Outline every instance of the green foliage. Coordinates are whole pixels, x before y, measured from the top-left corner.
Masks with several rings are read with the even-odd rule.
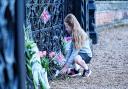
[[[42,67],[46,69],[46,71],[50,72],[48,71],[50,71],[49,68],[49,59],[47,57],[43,57],[42,59],[41,57],[41,63]]]
[[[41,81],[40,77],[39,80],[39,81],[41,89],[46,89],[46,87],[44,81]]]
[[[25,40],[25,54],[26,64],[27,74],[32,81],[33,81],[33,85],[35,89],[38,89],[39,86],[36,84],[34,78],[33,80],[32,67],[31,62],[33,57],[36,53],[35,49],[34,51],[33,48],[37,46],[35,42],[34,44],[34,42],[30,34],[31,34],[31,32],[30,28],[27,27],[26,29],[24,26]],[[43,67],[47,69],[48,69],[48,62],[46,59],[41,61],[42,67]],[[46,89],[45,86],[45,84],[41,82],[40,81],[40,85],[41,89]],[[27,88],[27,85],[26,86]]]

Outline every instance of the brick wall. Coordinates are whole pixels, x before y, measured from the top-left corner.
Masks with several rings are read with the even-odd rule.
[[[128,20],[128,8],[127,4],[128,6],[128,1],[96,1],[96,7],[97,9],[95,14],[96,18],[96,26],[102,26],[108,24],[115,23],[120,21],[126,19]]]

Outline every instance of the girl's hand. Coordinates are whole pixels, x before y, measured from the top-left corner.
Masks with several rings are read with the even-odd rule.
[[[68,70],[68,67],[65,65],[60,72],[62,73],[60,74],[66,74]]]

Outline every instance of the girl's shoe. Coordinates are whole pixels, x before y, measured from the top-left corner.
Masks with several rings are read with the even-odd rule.
[[[70,69],[70,73],[67,74],[72,77],[80,76],[81,75],[80,70]]]
[[[92,71],[88,69],[89,70],[84,70],[82,76],[83,77],[89,77],[91,75]]]

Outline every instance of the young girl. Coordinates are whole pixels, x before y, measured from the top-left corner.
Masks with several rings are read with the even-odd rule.
[[[72,41],[71,46],[70,44],[70,49],[67,54],[66,56],[66,60],[67,60],[64,66],[61,71],[61,73],[66,73],[68,69],[71,64],[75,63],[81,66],[84,70],[82,76],[85,77],[89,77],[90,73],[91,75],[91,70],[88,68],[87,63],[89,63],[92,57],[92,54],[89,43],[89,38],[85,31],[82,29],[78,21],[74,15],[73,14],[69,14],[65,17],[64,22],[66,29],[66,31],[70,34],[71,34],[73,40]]]

